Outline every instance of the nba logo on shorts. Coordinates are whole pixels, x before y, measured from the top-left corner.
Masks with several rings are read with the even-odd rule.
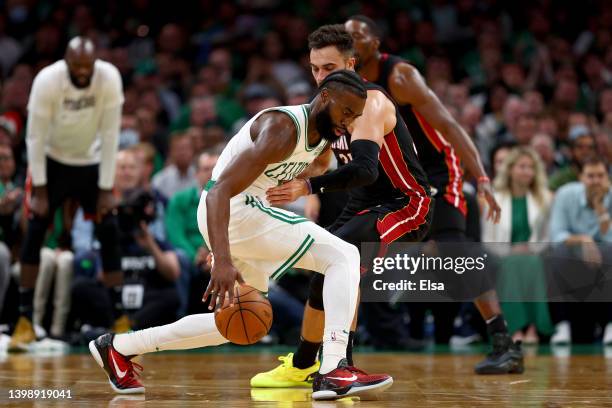
[[[336,341],[336,335],[335,331],[332,331],[331,334],[331,339],[332,341]]]

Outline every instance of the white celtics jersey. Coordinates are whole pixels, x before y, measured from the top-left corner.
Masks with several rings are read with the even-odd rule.
[[[309,146],[307,137],[308,129],[308,105],[296,105],[271,108],[260,112],[248,121],[230,141],[221,154],[213,170],[212,179],[217,180],[229,163],[243,151],[254,144],[251,138],[250,129],[253,122],[264,112],[277,111],[285,113],[294,121],[297,132],[296,136],[297,142],[294,151],[284,160],[280,162],[269,164],[264,171],[244,192],[263,197],[267,189],[294,178],[302,172],[325,148],[326,142],[323,138],[316,146]],[[243,171],[250,171],[246,167]]]

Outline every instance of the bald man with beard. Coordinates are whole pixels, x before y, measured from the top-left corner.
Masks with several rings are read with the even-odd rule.
[[[26,137],[31,189],[28,204],[28,222],[26,236],[22,246],[19,311],[20,315],[9,346],[10,351],[24,351],[35,338],[32,326],[32,300],[39,267],[41,246],[55,210],[70,198],[75,199],[96,222],[96,234],[101,246],[104,280],[116,309],[116,319],[121,322],[121,278],[119,261],[118,232],[112,192],[122,106],[124,99],[120,74],[112,64],[96,59],[95,47],[92,41],[83,37],[75,37],[68,44],[64,58],[42,69],[34,80],[29,100]]]

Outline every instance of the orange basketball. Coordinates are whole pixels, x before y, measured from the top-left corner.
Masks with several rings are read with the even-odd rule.
[[[236,288],[236,295],[234,298],[234,306],[223,309],[215,315],[215,322],[218,329],[223,336],[231,342],[236,344],[245,345],[256,343],[267,334],[271,327],[273,319],[273,314],[270,302],[256,289],[247,285],[241,285]]]

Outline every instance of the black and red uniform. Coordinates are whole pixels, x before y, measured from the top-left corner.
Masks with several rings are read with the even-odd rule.
[[[378,177],[375,182],[369,185],[350,189],[348,201],[340,216],[328,229],[334,234],[358,246],[362,242],[373,242],[380,241],[387,243],[398,241],[421,241],[428,232],[431,220],[432,197],[427,177],[419,161],[411,135],[396,106],[397,123],[394,129],[384,136],[384,142],[379,154]],[[350,151],[351,135],[344,135],[333,142],[331,147],[340,165],[346,164],[352,159]],[[390,96],[379,86],[366,81],[366,89],[382,91],[392,101]]]
[[[411,104],[397,107],[414,141],[418,154],[418,158],[426,173],[429,182],[436,191],[435,216],[431,228],[431,235],[453,235],[459,238],[465,234],[467,209],[466,202],[463,192],[463,172],[460,160],[452,145],[417,112]],[[374,82],[382,87],[389,93],[389,79],[395,65],[406,61],[399,57],[383,53],[380,58],[378,79]]]
[[[394,129],[384,136],[384,143],[379,152],[378,169],[378,176],[375,182],[369,185],[349,189],[347,202],[341,213],[332,225],[327,228],[334,235],[360,248],[362,263],[362,273],[366,273],[372,258],[376,256],[383,256],[387,250],[387,244],[394,242],[420,242],[427,236],[431,223],[434,204],[426,174],[419,162],[411,135],[396,106],[397,123]],[[361,316],[368,331],[378,334],[380,338],[389,340],[388,345],[406,336],[402,313],[383,302],[369,302],[361,305]],[[316,310],[323,310],[323,301],[322,297],[324,276],[320,274],[312,274],[308,303]],[[344,135],[334,142],[331,147],[340,166],[352,161],[350,148],[351,135]],[[374,253],[365,253],[361,243],[380,242]],[[375,84],[364,80],[367,89],[381,91],[392,101],[384,89]]]

